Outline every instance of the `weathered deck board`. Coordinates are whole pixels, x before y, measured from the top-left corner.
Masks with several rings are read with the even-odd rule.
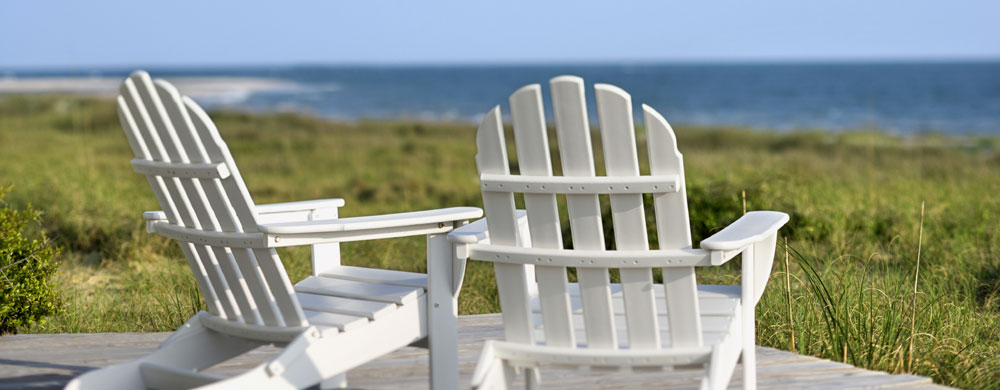
[[[42,389],[61,388],[70,378],[91,369],[142,356],[156,347],[169,333],[127,333],[115,334],[17,335],[0,338],[0,390],[15,389]],[[758,386],[762,389],[778,389],[801,388],[822,389],[886,388],[919,389],[946,388],[935,385],[927,378],[910,375],[893,375],[860,369],[844,364],[762,347],[758,351]],[[700,374],[696,371],[667,371],[622,374],[618,373],[559,370],[544,370],[541,381],[546,389],[644,389],[648,388],[697,389]],[[351,388],[374,389],[427,388],[427,352],[417,348],[404,348],[349,372],[348,379]],[[459,320],[460,371],[463,383],[467,384],[484,340],[502,338],[502,330],[499,315],[462,316]],[[227,373],[251,367],[278,350],[273,348],[262,348],[215,368],[212,372]],[[742,386],[738,368],[730,388],[737,389]]]

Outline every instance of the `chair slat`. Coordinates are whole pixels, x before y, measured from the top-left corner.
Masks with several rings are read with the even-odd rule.
[[[384,284],[370,283],[323,277],[310,276],[295,285],[295,291],[323,295],[327,295],[394,303],[400,305],[412,302],[424,294],[423,288],[398,286]]]
[[[338,328],[342,332],[346,332],[361,327],[370,321],[365,317],[335,313],[321,312],[309,310],[304,310],[311,324],[322,326],[329,326]]]
[[[552,176],[552,168],[542,102],[540,85],[532,84],[517,91],[509,97],[514,125],[515,142],[521,174],[531,176]],[[567,292],[568,277],[565,267],[535,266],[535,272],[542,309],[546,345],[572,347],[576,345],[570,323],[569,296]],[[524,197],[529,227],[531,246],[537,248],[562,249],[561,229],[555,194],[525,193]]]
[[[568,176],[595,177],[595,169],[590,129],[587,115],[583,80],[573,76],[562,76],[550,80],[551,90],[563,175]],[[577,272],[584,308],[588,346],[594,348],[617,348],[618,343],[613,318],[609,275],[607,269],[588,269],[578,268]],[[567,206],[574,249],[604,250],[604,239],[599,199],[597,195],[566,194]]]
[[[630,96],[623,90],[607,84],[596,84],[595,88],[602,138],[606,169],[608,176],[636,176],[640,175],[636,148]],[[621,278],[624,294],[630,349],[656,349],[660,346],[653,288],[652,272],[648,269],[621,269]],[[618,250],[643,250],[648,248],[643,202],[642,195],[620,194],[610,196],[616,243]]]
[[[653,194],[653,200],[658,240],[661,249],[687,248],[691,247],[691,241],[682,156],[677,148],[675,135],[667,121],[651,107],[643,105],[651,174],[678,175],[678,191],[674,193]],[[667,304],[673,346],[701,346],[703,342],[697,296],[696,276],[694,267],[663,269],[664,290],[668,297]]]
[[[159,139],[155,137],[150,137],[146,129],[148,117],[140,116],[140,121],[136,121],[137,114],[142,114],[141,108],[143,106],[134,100],[134,88],[128,79],[122,86],[122,95],[117,98],[119,114],[123,128],[137,158],[155,160],[157,156],[162,155],[162,145],[158,145]],[[209,312],[216,315],[224,315],[224,311],[202,263],[195,257],[192,249],[186,244],[180,243],[182,249],[188,262],[201,294],[204,299]],[[176,192],[174,187],[167,185],[168,180],[159,176],[145,175],[157,199],[164,211],[170,223],[180,225],[182,220],[172,196]]]
[[[229,168],[230,176],[219,181],[222,188],[216,187],[221,196],[221,202],[225,205],[220,209],[228,215],[219,218],[223,221],[232,220],[235,230],[249,233],[257,232],[257,217],[252,200],[227,146],[222,139],[212,121],[200,106],[188,97],[184,96],[181,99],[210,160],[225,163]],[[261,319],[267,325],[276,326],[285,322],[280,317],[276,299],[252,250],[245,249],[232,249],[233,256],[255,303]]]
[[[381,284],[412,287],[418,287],[427,290],[427,274],[400,271],[350,266],[340,266],[327,271],[321,272],[320,276],[331,278]]]
[[[237,233],[258,233],[257,217],[252,200],[228,150],[211,121],[200,107],[190,99],[182,96],[167,82],[160,80],[154,81],[144,72],[136,72],[123,82],[119,99],[124,126],[138,158],[153,162],[147,176],[171,223],[184,228]],[[186,243],[181,245],[212,313],[226,319],[270,326],[305,326],[307,322],[279,258],[273,249],[254,250]],[[199,171],[200,166],[219,170]],[[169,171],[176,165],[182,165],[176,172]],[[153,169],[165,164],[171,169]]]
[[[197,133],[198,131],[177,90],[170,84],[162,80],[158,80],[153,83],[166,113],[172,123],[183,150],[187,152],[187,160],[193,164],[221,164],[226,176],[192,179],[190,184],[199,195],[199,201],[191,203],[196,210],[203,229],[214,231],[236,232],[236,221],[230,204],[227,200],[221,181],[230,175],[228,167],[221,158],[214,160],[210,157]],[[259,324],[263,322],[259,310],[247,283],[231,252],[222,247],[211,247],[213,262],[217,264],[224,277],[230,294],[235,301],[239,310],[241,320],[250,324]]]
[[[181,242],[178,242],[195,277],[210,313],[228,319],[229,311],[225,309],[220,300],[216,289],[215,289],[203,262],[199,258],[193,244]]]
[[[155,93],[163,112],[167,116],[163,118],[165,127],[172,130],[172,141],[177,143],[176,148],[182,155],[182,161],[190,163],[212,163],[202,145],[194,134],[195,129],[187,112],[184,108],[179,95],[174,87],[162,80],[159,80],[151,85],[156,90],[151,92]],[[214,208],[206,190],[214,187],[211,180],[192,180],[181,180],[189,185],[186,186],[194,190],[198,198],[192,204],[203,228],[219,231],[220,227]]]
[[[197,134],[201,139],[202,144],[210,160],[214,162],[222,162],[226,164],[231,176],[221,180],[224,189],[219,192],[226,194],[222,200],[229,206],[222,208],[230,214],[228,218],[234,221],[235,229],[242,232],[243,226],[256,225],[257,221],[253,203],[245,186],[239,185],[243,180],[230,153],[228,148],[219,134],[214,124],[201,107],[187,96],[183,96],[182,100]]]
[[[298,293],[298,298],[305,309],[310,311],[341,314],[362,317],[372,320],[380,319],[396,310],[397,306],[392,303],[332,296],[304,293]]]
[[[240,270],[251,294],[253,298],[262,321],[265,325],[272,326],[279,326],[285,322],[280,317],[278,307],[274,296],[271,292],[266,280],[263,272],[252,250],[245,248],[230,248],[231,252],[234,258],[235,263]]]
[[[159,136],[144,102],[137,90],[135,80],[131,77],[125,80],[120,90],[121,96],[125,101],[135,121],[136,129],[144,141],[150,153],[149,158],[153,161],[172,162]],[[187,227],[195,227],[194,218],[187,195],[180,188],[180,181],[176,178],[162,177],[163,186],[167,193],[178,218],[177,224]]]
[[[176,100],[165,90],[165,97],[158,91],[149,75],[144,72],[136,72],[129,78],[150,119],[148,130],[153,137],[159,137],[162,146],[167,155],[166,162],[183,163],[191,163],[192,161],[185,146],[178,135],[178,127],[187,130],[183,120],[171,116],[167,107]],[[184,201],[178,206],[180,212],[191,216],[192,225],[188,227],[213,231],[217,230],[217,221],[208,204],[208,200],[200,182],[196,179],[172,177],[175,185],[179,184],[177,189],[183,196]],[[234,293],[225,277],[225,273],[216,260],[214,255],[203,247],[196,245],[193,252],[202,264],[206,271],[227,318],[242,322],[242,314]]]
[[[282,263],[277,253],[274,249],[253,249],[254,256],[257,258],[260,268],[269,287],[284,322],[286,326],[307,326],[308,322],[306,320],[303,310],[295,296],[295,292]]]
[[[204,178],[192,181],[192,185],[200,197],[198,202],[192,202],[192,206],[200,210],[199,218],[202,222],[203,229],[215,231],[236,232],[236,221],[231,204],[227,201],[221,180],[228,177],[229,169],[222,159],[213,160],[208,154],[188,111],[185,107],[180,95],[172,85],[162,80],[158,80],[153,83],[180,142],[187,153],[187,159],[190,163],[221,164],[227,176]],[[243,321],[250,324],[259,324],[263,322],[259,310],[249,286],[239,267],[233,254],[222,247],[212,247],[213,258],[224,276],[230,293],[238,306]]]
[[[230,283],[239,280],[223,271],[211,246],[194,244],[191,244],[198,258],[202,260],[209,278],[216,290],[216,294],[221,302],[223,302],[223,309],[226,311],[228,319],[240,322],[244,322],[242,313],[234,295],[234,291],[230,287]]]
[[[129,77],[143,103],[150,118],[150,133],[155,137],[159,137],[167,156],[164,161],[178,163],[193,163],[178,135],[177,128],[185,125],[173,121],[160,94],[157,90],[148,74],[144,72],[139,72]],[[181,184],[179,190],[183,193],[186,200],[178,208],[188,208],[187,214],[194,216],[191,227],[209,230],[215,230],[216,220],[211,210],[207,207],[208,201],[199,181],[185,178],[175,178],[176,182]]]
[[[230,248],[214,246],[209,246],[216,260],[219,264],[224,273],[227,283],[232,290],[240,309],[243,321],[248,324],[264,324],[256,301],[246,281],[247,279],[238,265],[235,257]]]
[[[498,286],[506,340],[524,343],[533,343],[532,324],[528,293],[528,281],[526,265],[504,264],[494,264]],[[500,108],[495,106],[486,116],[478,128],[477,135],[478,152],[476,157],[479,173],[510,174],[502,125],[500,121]],[[514,212],[514,200],[512,192],[503,192],[483,191],[483,201],[492,245],[517,246],[517,224]]]

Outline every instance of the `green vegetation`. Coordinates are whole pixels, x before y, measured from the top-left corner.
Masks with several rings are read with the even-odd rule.
[[[814,132],[771,133],[729,128],[677,127],[678,141],[685,158],[692,226],[696,243],[742,214],[741,192],[746,191],[747,209],[778,209],[791,214],[791,222],[781,232],[792,250],[778,250],[770,286],[758,306],[758,343],[889,372],[910,372],[933,377],[937,382],[966,388],[1000,388],[1000,249],[1000,138],[935,136],[903,137],[862,131],[833,134]],[[43,229],[65,249],[56,279],[65,299],[65,313],[21,331],[48,332],[166,331],[178,326],[202,305],[177,245],[144,232],[140,212],[158,208],[145,180],[130,171],[130,152],[112,104],[103,100],[39,97],[0,98],[0,183],[16,186],[6,201],[15,205],[33,204],[45,212]],[[212,115],[230,146],[257,203],[335,197],[347,199],[340,215],[351,216],[463,205],[481,205],[474,163],[475,147],[473,125],[359,121],[349,125],[289,114],[257,115],[216,111]],[[343,244],[344,263],[425,272],[422,238]],[[472,262],[459,305],[462,314],[498,311],[496,293],[490,264]],[[738,261],[699,273],[700,283],[737,283]],[[293,280],[308,275],[308,248],[281,252]],[[914,332],[910,327],[921,202],[926,202]],[[789,255],[790,294],[786,294],[784,258]]]
[[[15,332],[20,328],[25,328],[36,323],[44,324],[46,316],[61,313],[61,308],[57,292],[51,282],[59,264],[52,259],[59,252],[51,244],[42,232],[35,238],[28,237],[30,224],[40,221],[40,212],[28,206],[25,210],[18,210],[7,206],[3,200],[9,189],[0,186],[0,335]]]

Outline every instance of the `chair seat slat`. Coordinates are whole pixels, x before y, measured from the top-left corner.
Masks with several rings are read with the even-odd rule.
[[[296,284],[294,289],[298,292],[305,292],[316,294],[393,303],[401,305],[413,302],[420,296],[424,294],[424,289],[416,287],[407,287],[347,280],[323,277],[311,276]]]
[[[334,313],[363,317],[373,320],[381,319],[396,309],[396,305],[391,303],[331,296],[301,292],[296,294],[297,298],[304,309],[317,312]]]
[[[426,290],[427,286],[427,275],[425,274],[393,270],[375,269],[362,267],[346,266],[339,266],[319,274],[323,277],[381,284],[423,288]]]
[[[334,327],[343,332],[347,332],[361,327],[369,322],[368,318],[360,316],[355,316],[344,314],[304,310],[310,324],[318,326],[327,326]]]

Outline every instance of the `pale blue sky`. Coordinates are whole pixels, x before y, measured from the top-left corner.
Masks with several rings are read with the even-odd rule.
[[[685,1],[508,1],[491,3],[475,1],[255,1],[67,1],[27,0],[3,2],[0,6],[0,64],[1,68],[292,64],[297,63],[452,63],[693,61],[723,61],[969,59],[1000,59],[1000,1],[951,0],[947,1],[916,0],[902,1],[863,0]]]

